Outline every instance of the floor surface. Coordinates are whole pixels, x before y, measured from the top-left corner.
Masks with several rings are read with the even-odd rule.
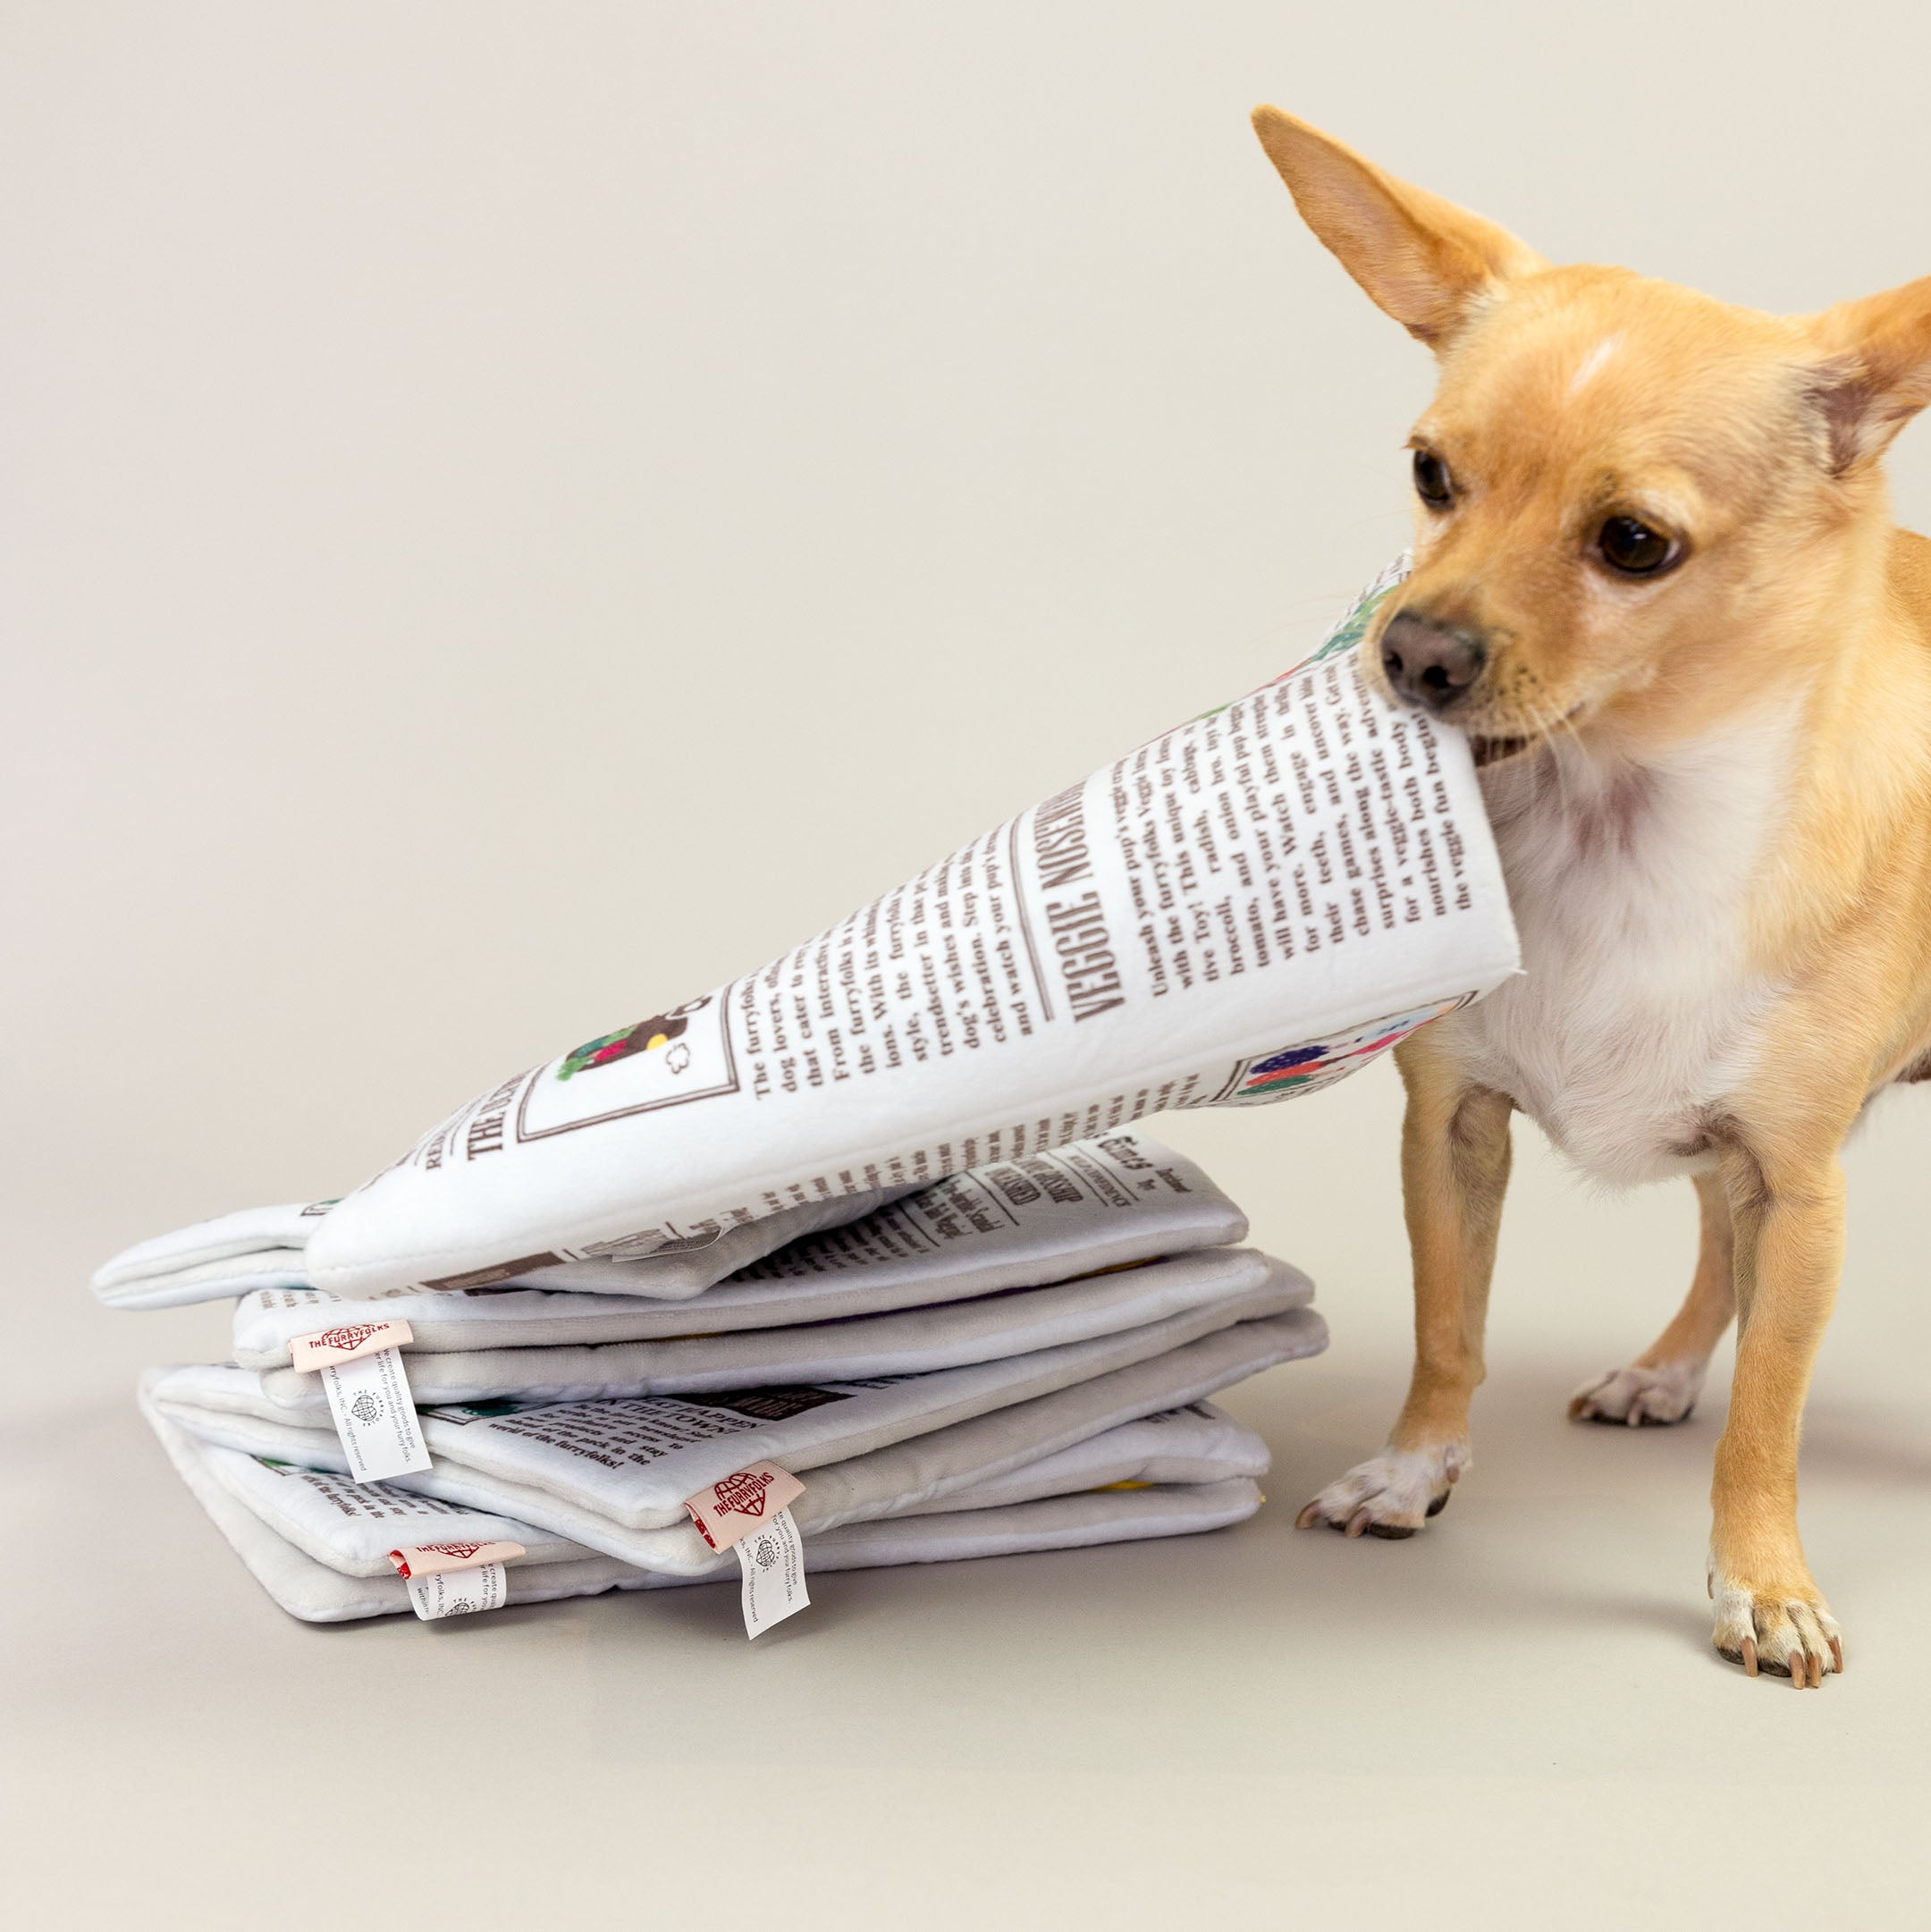
[[[1831,1914],[1853,1872],[1860,1925],[1920,1923],[1922,1883],[1910,1851],[1925,1815],[1931,1692],[1913,1634],[1931,1583],[1931,1425],[1919,1385],[1931,1319],[1914,1296],[1911,1168],[1929,1123],[1901,1111],[1855,1157],[1853,1271],[1812,1401],[1803,1480],[1809,1548],[1846,1627],[1851,1669],[1816,1695],[1741,1677],[1711,1653],[1700,1571],[1708,1455],[1724,1415],[1723,1374],[1686,1426],[1639,1431],[1569,1424],[1564,1401],[1581,1374],[1646,1339],[1676,1281],[1657,1279],[1689,1235],[1689,1191],[1607,1201],[1578,1190],[1523,1135],[1523,1169],[1498,1283],[1491,1379],[1479,1404],[1476,1468],[1426,1535],[1392,1545],[1292,1529],[1299,1501],[1379,1440],[1404,1365],[1398,1230],[1388,1217],[1311,1240],[1336,1341],[1326,1357],[1260,1378],[1230,1401],[1274,1446],[1269,1507],[1235,1531],[1164,1544],[820,1579],[811,1612],[749,1647],[730,1590],[586,1600],[448,1624],[303,1628],[265,1599],[173,1478],[128,1399],[136,1361],[218,1346],[216,1311],[114,1318],[74,1293],[78,1230],[47,1233],[72,1264],[57,1313],[66,1368],[12,1426],[9,1548],[29,1555],[6,1600],[10,1878],[32,1925],[335,1926],[351,1898],[390,1919],[483,1894],[493,1917],[554,1924],[568,1911],[680,1906],[720,1922],[811,1926],[1171,1925],[1201,1913],[1246,1924],[1685,1926],[1727,1909],[1775,1927]],[[1250,1118],[1173,1130],[1252,1201],[1264,1186],[1261,1136]],[[1350,1144],[1392,1126],[1393,1078],[1376,1074],[1323,1102]],[[1544,1280],[1564,1228],[1577,1295],[1556,1296]],[[1292,1188],[1256,1234],[1287,1253]]]

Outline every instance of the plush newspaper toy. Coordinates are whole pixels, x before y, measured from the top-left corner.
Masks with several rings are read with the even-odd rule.
[[[755,1636],[808,1605],[808,1571],[1179,1535],[1236,1523],[1258,1507],[1266,1447],[1204,1400],[1271,1367],[1319,1354],[1328,1337],[1304,1274],[1241,1243],[1246,1218],[1205,1172],[1136,1126],[958,1174],[800,1237],[697,1295],[619,1295],[509,1284],[358,1303],[308,1286],[253,1287],[235,1300],[231,1360],[150,1371],[141,1405],[184,1481],[273,1598],[299,1616],[326,1621],[410,1610],[426,1621],[546,1599],[738,1575],[746,1632]],[[210,1293],[232,1224],[171,1236],[122,1269],[123,1305],[154,1306]],[[603,1263],[656,1286],[649,1263]]]
[[[1516,940],[1466,746],[1418,712],[1391,707],[1360,676],[1352,648],[1399,567],[1379,578],[1309,662],[1247,696],[1167,733],[997,828],[766,966],[515,1074],[458,1110],[338,1205],[240,1217],[198,1252],[159,1244],[111,1263],[96,1283],[106,1299],[137,1302],[143,1279],[197,1274],[215,1294],[284,1280],[358,1299],[529,1280],[593,1292],[694,1294],[785,1240],[960,1170],[1017,1161],[1168,1109],[1269,1101],[1337,1080],[1440,1012],[1488,991],[1518,967]]]

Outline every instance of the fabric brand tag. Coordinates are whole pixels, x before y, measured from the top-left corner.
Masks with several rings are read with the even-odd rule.
[[[526,1554],[526,1547],[514,1541],[498,1540],[477,1542],[455,1542],[403,1547],[388,1551],[388,1558],[406,1581],[432,1574],[501,1564]]]
[[[741,1537],[733,1545],[742,1572],[741,1601],[747,1634],[751,1639],[808,1606],[802,1539],[788,1508],[781,1508],[751,1533]]]
[[[412,1329],[407,1321],[399,1320],[338,1325],[290,1338],[291,1366],[299,1371],[310,1371],[413,1342]]]
[[[368,1483],[433,1466],[420,1428],[400,1350],[393,1347],[325,1367],[319,1371],[335,1426],[355,1481]]]
[[[426,1621],[498,1608],[507,1602],[507,1576],[503,1565],[491,1562],[477,1567],[413,1576],[406,1583],[412,1609],[418,1619]]]
[[[728,1475],[684,1500],[685,1506],[701,1535],[713,1549],[721,1552],[733,1547],[785,1508],[805,1490],[803,1482],[773,1463],[761,1462]]]

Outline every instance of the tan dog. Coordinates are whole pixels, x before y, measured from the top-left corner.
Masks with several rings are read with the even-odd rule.
[[[1844,1238],[1841,1143],[1878,1089],[1931,1073],[1931,543],[1892,526],[1879,458],[1903,421],[1931,401],[1931,278],[1804,319],[1753,313],[1615,267],[1552,267],[1500,228],[1388,176],[1306,123],[1264,106],[1254,125],[1310,226],[1377,304],[1437,353],[1440,384],[1412,439],[1419,519],[1413,576],[1384,606],[1362,645],[1370,676],[1463,730],[1473,742],[1522,941],[1525,974],[1412,1038],[1397,1054],[1408,1095],[1402,1160],[1416,1298],[1417,1363],[1387,1448],[1320,1494],[1299,1521],[1404,1537],[1442,1507],[1463,1467],[1515,1108],[1590,1175],[1622,1183],[1687,1174],[1701,1201],[1702,1247],[1688,1301],[1647,1353],[1578,1393],[1572,1415],[1664,1423],[1687,1415],[1732,1312],[1741,1313],[1733,1398],[1716,1454],[1708,1577],[1721,1653],[1810,1686],[1843,1664],[1839,1631],[1807,1566],[1796,1524],[1799,1423],[1814,1360],[1836,1292]]]

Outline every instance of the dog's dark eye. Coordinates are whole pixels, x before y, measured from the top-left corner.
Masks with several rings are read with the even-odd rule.
[[[1670,537],[1631,516],[1614,516],[1606,520],[1598,534],[1598,545],[1604,561],[1618,572],[1632,576],[1653,575],[1672,560],[1673,545]]]
[[[1416,490],[1424,502],[1436,509],[1446,508],[1452,500],[1453,491],[1451,479],[1446,467],[1440,458],[1427,450],[1417,450],[1413,456],[1413,478]]]

